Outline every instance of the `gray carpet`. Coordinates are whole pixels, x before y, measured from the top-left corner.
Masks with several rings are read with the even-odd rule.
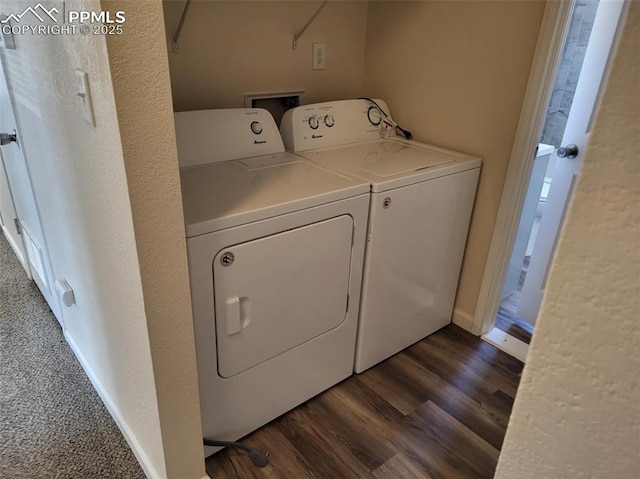
[[[29,280],[2,233],[0,231],[0,478],[124,478],[128,479],[145,477],[133,454],[65,341],[60,327],[35,285]]]

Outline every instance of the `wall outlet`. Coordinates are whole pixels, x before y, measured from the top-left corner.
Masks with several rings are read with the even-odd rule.
[[[325,43],[313,43],[312,69],[317,70],[321,70],[325,69],[326,46]]]

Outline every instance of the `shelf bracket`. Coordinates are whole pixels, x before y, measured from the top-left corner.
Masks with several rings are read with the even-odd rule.
[[[181,16],[175,33],[172,39],[172,49],[173,53],[179,53],[179,46],[178,42],[185,20],[192,0],[186,0],[186,2]]]
[[[297,50],[297,42],[307,29],[314,21],[318,15],[326,5],[328,2],[328,0],[323,0],[320,6],[307,22],[298,33],[294,36],[292,46],[292,50]]]

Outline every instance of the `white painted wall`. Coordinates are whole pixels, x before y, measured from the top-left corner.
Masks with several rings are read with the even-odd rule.
[[[632,2],[596,120],[550,274],[548,285],[497,469],[496,478],[514,479],[527,478],[594,477],[629,478],[640,477],[640,328],[638,312],[640,308],[640,209],[640,168],[638,164],[640,129],[640,96],[637,91],[640,80],[640,2]]]
[[[65,278],[74,289],[77,305],[64,309],[65,335],[150,476],[167,478],[156,386],[147,321],[147,313],[133,223],[120,129],[105,38],[94,35],[69,35],[51,36],[26,35],[15,37],[17,50],[1,50],[29,165],[56,278]],[[97,125],[93,128],[83,120],[73,74],[76,68],[88,71]],[[100,1],[66,1],[66,9],[101,10]],[[158,11],[153,24],[159,31],[157,42],[164,51],[160,0],[154,3]],[[27,3],[22,1],[2,1],[3,12],[21,12]],[[204,467],[199,463],[201,474],[194,476],[173,474],[175,478],[203,477]],[[62,1],[48,3],[62,10]],[[169,215],[179,226],[181,220]],[[174,208],[181,210],[179,202]]]

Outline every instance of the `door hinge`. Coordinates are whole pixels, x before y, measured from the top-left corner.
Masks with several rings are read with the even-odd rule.
[[[22,235],[20,223],[18,219],[19,218],[14,218],[14,222],[16,230],[19,235]]]

